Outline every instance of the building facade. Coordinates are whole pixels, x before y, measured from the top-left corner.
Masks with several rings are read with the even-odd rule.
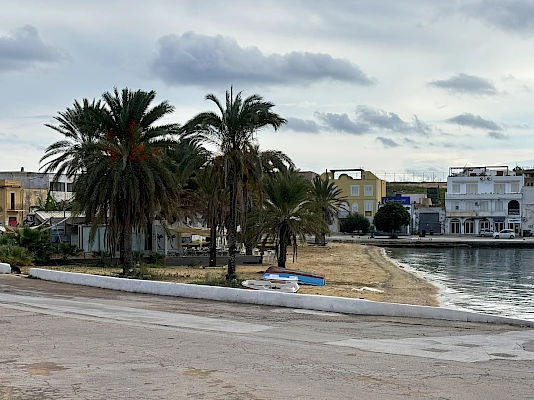
[[[517,175],[506,166],[486,167],[453,167],[449,169],[449,175],[447,181],[447,191],[445,199],[446,218],[445,225],[446,234],[477,235],[481,229],[491,229],[495,231],[499,231],[506,228],[513,229],[517,235],[522,235],[522,191],[524,180],[522,175]]]
[[[341,190],[341,196],[345,198],[342,208],[339,214],[339,218],[330,226],[330,231],[339,232],[339,219],[345,218],[349,212],[358,213],[366,217],[372,222],[382,198],[386,196],[386,181],[380,179],[371,172],[363,169],[347,169],[345,170],[331,170],[322,174],[323,178],[327,176],[334,181],[335,185]]]
[[[49,192],[56,201],[68,201],[73,197],[72,180],[63,175],[56,180],[54,174],[33,172],[26,172],[22,169],[21,171],[9,172],[0,172],[0,224],[15,226],[27,219],[29,215],[33,214],[32,207],[45,202]]]

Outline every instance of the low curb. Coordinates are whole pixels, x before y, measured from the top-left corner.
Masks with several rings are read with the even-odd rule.
[[[12,270],[10,264],[6,263],[0,262],[0,274],[10,274]]]
[[[492,323],[506,324],[520,326],[534,327],[534,321],[530,321],[518,319],[436,307],[377,302],[367,300],[327,296],[302,294],[295,294],[200,285],[130,279],[57,271],[35,268],[31,268],[29,274],[33,277],[50,281],[103,288],[128,292],[212,300],[219,301],[296,308],[348,314],[432,319],[469,322]]]

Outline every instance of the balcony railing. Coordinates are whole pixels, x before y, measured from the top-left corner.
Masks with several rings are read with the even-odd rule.
[[[15,203],[13,204],[8,204],[7,209],[9,211],[23,211],[24,209],[22,203]]]

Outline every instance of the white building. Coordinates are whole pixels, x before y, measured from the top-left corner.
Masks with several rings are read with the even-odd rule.
[[[534,186],[524,186],[522,190],[523,194],[522,211],[522,227],[523,231],[530,231],[530,233],[534,233]]]
[[[506,228],[513,229],[517,235],[522,235],[522,198],[523,176],[517,175],[505,166],[490,166],[486,167],[450,167],[447,182],[447,191],[445,201],[446,216],[445,231],[449,234],[458,234],[475,235],[479,233],[481,229],[491,229],[498,231]]]

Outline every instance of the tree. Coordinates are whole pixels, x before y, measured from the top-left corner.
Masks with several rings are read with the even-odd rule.
[[[240,239],[245,247],[246,254],[251,256],[253,247],[257,245],[261,238],[261,230],[257,224],[251,223],[246,219],[249,214],[259,210],[262,206],[264,188],[263,190],[264,177],[267,175],[272,175],[279,171],[287,171],[287,169],[295,167],[291,159],[283,152],[271,150],[261,151],[258,145],[253,145],[248,147],[244,155],[244,160],[243,181],[240,201],[244,204],[240,221],[241,232]]]
[[[58,132],[64,136],[64,139],[56,142],[51,145],[45,150],[45,154],[40,160],[40,162],[47,161],[43,165],[45,172],[56,171],[56,177],[65,174],[71,177],[85,170],[85,163],[89,155],[97,151],[97,143],[101,136],[102,132],[100,128],[100,115],[103,110],[102,102],[94,100],[90,103],[88,99],[84,99],[81,103],[75,101],[72,108],[68,108],[62,112],[58,112],[59,116],[53,117],[60,125],[44,124],[48,127]]]
[[[179,131],[175,124],[154,126],[156,122],[175,110],[166,100],[150,108],[157,94],[153,91],[132,91],[126,87],[120,93],[116,87],[113,93],[106,92],[102,96],[102,106],[84,105],[67,121],[62,112],[57,119],[61,125],[52,128],[64,134],[72,145],[56,142],[47,149],[44,159],[58,155],[55,159],[47,163],[47,170],[56,170],[74,178],[74,204],[75,210],[85,213],[86,222],[92,224],[92,235],[100,224],[106,224],[106,239],[110,250],[119,245],[124,275],[133,269],[132,246],[132,232],[141,232],[157,215],[170,220],[174,218],[180,193],[179,180],[173,172],[175,164],[167,154],[169,148],[176,146],[176,141],[171,136]]]
[[[341,189],[337,188],[334,182],[330,180],[328,176],[324,179],[318,176],[313,179],[312,183],[314,200],[316,205],[319,209],[326,224],[330,225],[338,214],[345,198],[342,195]],[[326,233],[328,232],[328,228],[320,233],[320,240],[316,241],[317,244],[324,245],[326,244]]]
[[[216,267],[216,241],[218,228],[222,226],[227,212],[228,200],[227,191],[224,184],[224,171],[223,171],[220,158],[214,158],[201,169],[198,172],[195,177],[195,181],[199,193],[204,215],[206,216],[207,224],[210,229],[209,260],[209,267]]]
[[[324,230],[326,226],[321,213],[318,213],[313,200],[311,184],[294,169],[281,171],[267,177],[264,185],[265,195],[262,211],[256,217],[257,224],[261,227],[263,233],[275,239],[277,250],[278,267],[286,268],[287,250],[289,245],[293,245],[294,255],[297,247],[297,238],[304,242],[306,234],[315,234]]]
[[[402,204],[395,202],[389,202],[379,208],[375,215],[373,223],[378,230],[391,233],[391,237],[395,237],[395,232],[400,230],[404,226],[409,225],[410,221],[410,214],[404,207]]]
[[[187,122],[182,129],[183,136],[187,138],[196,138],[202,142],[214,144],[224,160],[224,168],[225,184],[229,192],[229,214],[227,232],[229,255],[227,279],[232,280],[236,278],[235,267],[237,228],[243,207],[239,200],[243,182],[245,155],[250,147],[255,144],[257,132],[261,129],[270,126],[276,130],[287,121],[272,111],[274,104],[263,100],[261,96],[255,94],[243,99],[240,92],[234,96],[232,87],[226,94],[226,102],[224,106],[214,94],[207,94],[206,100],[212,101],[218,109],[218,113],[209,111],[200,113]]]
[[[369,230],[371,225],[369,220],[365,217],[357,213],[349,213],[347,217],[342,220],[340,226],[340,231],[344,233],[351,233],[360,231],[365,235]]]

